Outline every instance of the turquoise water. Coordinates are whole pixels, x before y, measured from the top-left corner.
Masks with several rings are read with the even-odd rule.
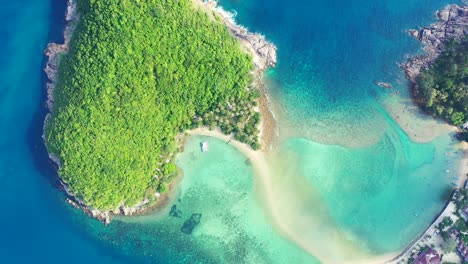
[[[446,5],[448,1],[399,0],[381,1],[362,0],[358,1],[315,1],[299,0],[285,5],[283,1],[224,1],[220,1],[226,9],[235,12],[237,21],[252,30],[261,32],[278,46],[278,66],[267,73],[271,96],[276,102],[282,140],[278,156],[280,173],[274,176],[278,192],[286,183],[290,189],[300,189],[309,184],[309,191],[298,192],[296,219],[306,218],[318,228],[340,230],[349,245],[358,245],[363,251],[375,254],[396,251],[404,247],[429,224],[445,202],[458,167],[460,154],[446,131],[423,145],[412,141],[404,130],[393,120],[392,116],[417,124],[411,132],[415,135],[427,133],[425,125],[432,122],[403,109],[411,106],[407,91],[407,82],[398,64],[404,62],[408,55],[420,52],[419,43],[407,35],[405,30],[430,23],[434,18],[435,11]],[[293,232],[317,246],[317,237],[332,233],[311,232],[306,234],[300,229]],[[323,250],[332,250],[337,242],[331,238],[320,240],[321,245],[329,243]],[[379,81],[389,82],[395,87],[390,91],[375,85]],[[279,197],[276,201],[284,206],[290,203],[292,199]],[[397,114],[392,112],[395,108],[404,110]]]
[[[400,106],[404,102],[406,83],[396,64],[419,50],[419,45],[404,34],[405,29],[429,23],[434,12],[448,1],[407,0],[373,1],[311,1],[299,0],[292,3],[276,0],[240,1],[221,1],[224,7],[237,10],[239,22],[266,35],[279,46],[279,66],[268,73],[272,96],[278,103],[285,137],[279,149],[278,173],[271,176],[278,194],[275,200],[291,223],[303,220],[292,229],[297,234],[303,234],[312,245],[318,241],[328,250],[333,242],[329,230],[340,232],[361,250],[373,253],[382,253],[401,249],[426,226],[443,204],[459,156],[451,139],[445,134],[426,144],[413,143],[390,117],[387,105]],[[0,199],[2,203],[0,254],[3,263],[61,263],[65,260],[69,263],[220,263],[312,263],[317,262],[293,243],[279,235],[268,217],[269,213],[260,201],[262,197],[254,183],[251,166],[241,154],[221,141],[196,137],[190,138],[177,163],[185,171],[173,202],[181,212],[181,218],[169,217],[170,206],[161,212],[139,217],[115,219],[108,228],[67,205],[57,184],[55,169],[48,159],[41,138],[45,96],[42,53],[48,41],[61,41],[65,3],[60,0],[34,0],[12,1],[0,0],[3,23],[0,29],[2,55],[0,62]],[[201,213],[201,221],[190,236],[181,232],[182,225],[194,213]],[[374,80],[391,82],[400,93],[400,100],[374,84]],[[210,142],[210,153],[200,153],[197,145],[202,139]],[[299,207],[289,206],[287,193],[293,193]]]
[[[420,52],[420,44],[406,34],[405,30],[429,23],[434,20],[434,13],[450,1],[404,0],[392,0],[384,1],[362,0],[347,1],[339,0],[298,0],[286,3],[279,0],[234,1],[222,0],[222,5],[228,10],[233,10],[237,13],[236,21],[254,31],[259,31],[278,46],[278,62],[277,68],[269,72],[271,93],[280,106],[288,127],[292,127],[291,136],[305,136],[319,142],[344,144],[356,146],[370,142],[375,144],[386,129],[386,120],[380,115],[375,103],[382,98],[391,97],[391,92],[373,84],[377,81],[389,82],[402,94],[406,89],[406,81],[397,64],[404,62],[407,55]]]
[[[318,263],[312,257],[291,243],[280,237],[272,228],[253,191],[252,169],[245,157],[231,146],[222,141],[206,137],[190,137],[187,142],[184,152],[178,157],[177,162],[184,171],[184,176],[169,206],[162,211],[144,216],[130,217],[117,217],[107,229],[98,224],[90,224],[88,219],[76,220],[82,227],[97,240],[109,245],[111,249],[118,251],[132,261],[139,261],[147,263],[238,263],[285,263],[289,261],[296,263]],[[200,224],[189,235],[180,231],[185,222],[194,214],[201,214]],[[203,140],[208,142],[210,151],[205,153],[200,151],[200,144]],[[170,212],[174,204],[178,212],[178,216],[170,216]]]
[[[0,66],[0,122],[2,126],[0,134],[0,197],[2,204],[0,247],[0,262],[5,263],[133,263],[216,263],[220,262],[281,263],[288,261],[315,263],[313,258],[282,238],[274,231],[254,195],[252,173],[250,166],[242,155],[231,147],[220,141],[209,139],[210,151],[203,156],[198,147],[200,138],[191,138],[187,144],[185,153],[180,156],[180,165],[186,172],[180,187],[178,198],[175,202],[182,213],[182,218],[170,218],[167,207],[165,211],[145,217],[115,219],[108,228],[68,205],[63,194],[58,188],[54,166],[48,159],[41,137],[45,108],[44,75],[41,70],[44,64],[43,51],[48,41],[62,41],[60,36],[63,25],[64,1],[58,0],[51,1],[29,0],[24,1],[2,1],[0,15],[5,22],[0,29],[2,54]],[[181,232],[181,226],[192,213],[202,213],[201,223],[190,236]]]
[[[448,158],[432,144],[418,145],[407,140],[395,142],[399,139],[386,134],[379,143],[369,147],[351,150],[338,145],[326,145],[299,138],[290,139],[282,146],[282,155],[287,156],[287,167],[296,168],[290,181],[298,180],[297,177],[304,177],[307,184],[311,184],[319,195],[319,201],[326,206],[326,212],[316,212],[311,205],[317,202],[317,197],[310,200],[305,199],[303,202],[314,217],[325,218],[332,221],[320,223],[334,229],[341,229],[350,241],[373,253],[382,253],[395,251],[402,248],[423,231],[448,199],[453,173],[447,173],[443,170],[452,166],[447,163]],[[450,143],[447,138],[440,138],[435,144],[444,145]]]

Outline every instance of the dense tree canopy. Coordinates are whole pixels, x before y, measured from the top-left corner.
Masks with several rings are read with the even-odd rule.
[[[156,190],[164,190],[169,179],[176,171],[171,154],[176,149],[175,136],[182,131],[194,126],[194,117],[206,115],[227,104],[230,97],[244,105],[253,105],[255,98],[247,87],[251,80],[250,72],[253,68],[251,57],[241,50],[239,43],[228,31],[218,18],[196,7],[191,0],[79,0],[79,10],[81,17],[72,39],[69,52],[61,58],[52,117],[46,127],[46,138],[49,151],[58,157],[62,163],[59,173],[75,195],[93,207],[105,210],[113,209],[122,204],[131,206],[146,198],[153,197]],[[258,123],[258,116],[252,113],[252,122]],[[252,125],[245,125],[252,132]]]
[[[416,96],[426,110],[432,115],[443,118],[455,125],[462,125],[468,118],[468,38],[465,38],[458,42],[453,41],[447,45],[446,50],[440,55],[429,69],[422,72],[417,81],[418,87]]]

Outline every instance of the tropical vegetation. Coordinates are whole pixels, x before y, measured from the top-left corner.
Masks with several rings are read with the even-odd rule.
[[[429,69],[423,71],[417,81],[416,97],[426,111],[434,116],[442,118],[457,126],[461,125],[468,120],[468,37],[458,41],[452,41],[446,45],[444,52],[436,59]]]
[[[177,150],[176,136],[185,130],[201,125],[220,126],[225,133],[235,133],[236,138],[258,149],[257,126],[260,116],[251,109],[256,104],[257,92],[249,86],[252,82],[251,72],[253,65],[251,57],[242,50],[239,43],[221,22],[219,18],[195,5],[192,0],[79,0],[78,7],[80,18],[70,44],[69,52],[60,59],[57,84],[54,94],[55,101],[51,117],[46,126],[46,139],[48,150],[60,160],[59,174],[72,193],[91,207],[106,210],[113,210],[122,205],[133,206],[145,199],[154,200],[156,192],[165,192],[170,181],[177,173],[173,155]]]

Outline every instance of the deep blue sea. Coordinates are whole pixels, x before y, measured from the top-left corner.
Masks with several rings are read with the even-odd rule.
[[[383,253],[400,249],[414,237],[441,207],[444,199],[430,194],[443,195],[451,181],[446,179],[434,179],[431,173],[445,171],[445,161],[436,157],[453,150],[450,139],[445,134],[426,144],[415,144],[390,118],[392,106],[397,108],[405,101],[406,83],[397,65],[409,55],[420,52],[420,44],[406,35],[405,30],[430,23],[434,18],[434,12],[447,4],[449,0],[295,0],[221,0],[222,7],[237,12],[236,21],[254,31],[264,34],[279,47],[278,68],[267,72],[273,96],[289,130],[283,147],[293,161],[308,165],[295,167],[317,191],[327,206],[343,209],[330,215],[337,224],[346,228],[361,246],[375,253]],[[43,51],[49,41],[62,41],[65,0],[0,0],[0,51],[0,198],[1,204],[0,263],[221,263],[287,263],[311,263],[317,261],[276,232],[254,193],[252,170],[247,160],[238,152],[219,141],[203,138],[192,138],[178,161],[184,173],[175,204],[182,210],[183,219],[169,219],[167,209],[161,213],[142,217],[116,219],[108,228],[69,206],[57,185],[55,168],[49,160],[41,138],[43,120],[45,116],[45,76],[42,70],[45,62]],[[425,212],[417,206],[426,202],[412,203],[395,225],[391,220],[396,209],[380,216],[373,215],[387,200],[403,206],[407,201],[429,198],[430,210]],[[363,171],[375,174],[376,167],[383,176],[389,169],[403,179],[382,179],[365,185],[338,180],[351,170],[363,183],[369,179]],[[355,199],[365,200],[378,195],[374,203],[363,207],[354,205],[353,195],[347,192],[348,203],[334,198],[337,191],[346,192],[350,188],[366,191]],[[202,213],[202,225],[190,236],[180,233],[180,225],[193,213]],[[421,214],[421,226],[414,226],[393,238],[370,246],[382,236],[393,236],[392,230],[413,222],[413,213]],[[401,196],[374,188],[407,188],[422,182],[425,187]],[[401,99],[395,99],[375,85],[375,81],[391,82],[400,93]],[[213,151],[206,157],[195,151],[200,140],[209,140]],[[361,163],[374,158],[381,151],[385,152],[366,167]],[[378,167],[373,165],[395,158],[395,162]],[[367,220],[371,225],[368,229],[358,224]],[[324,164],[337,171],[323,170]],[[311,159],[318,154],[323,160]],[[383,223],[384,230],[375,223]]]
[[[45,77],[42,70],[44,63],[43,51],[49,40],[60,41],[64,21],[65,1],[57,0],[33,0],[7,1],[1,0],[0,17],[2,21],[0,28],[0,49],[2,53],[0,57],[0,122],[1,126],[0,139],[0,199],[2,206],[0,220],[1,231],[0,240],[0,263],[119,263],[122,259],[91,238],[71,219],[75,218],[64,202],[64,197],[57,189],[53,167],[48,160],[41,138],[42,125],[45,113],[44,101],[45,92],[44,87]]]

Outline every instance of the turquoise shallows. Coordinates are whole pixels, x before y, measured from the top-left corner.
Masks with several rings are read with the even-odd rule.
[[[183,153],[178,156],[177,163],[185,173],[171,205],[159,213],[129,218],[121,217],[109,227],[113,236],[107,237],[127,254],[142,254],[148,257],[159,257],[169,262],[192,263],[318,263],[315,259],[292,243],[280,237],[270,224],[270,220],[264,210],[259,205],[259,198],[254,190],[254,181],[250,162],[233,147],[225,142],[207,137],[195,136],[188,139]],[[201,220],[190,235],[180,232],[184,224],[194,214],[201,214]],[[201,152],[200,142],[208,142],[209,152]],[[101,230],[97,236],[106,237],[107,230]],[[171,210],[178,213],[170,216]],[[138,245],[135,241],[140,241]]]
[[[296,215],[310,215],[310,220],[342,231],[352,241],[371,253],[378,254],[400,250],[425,229],[443,206],[451,189],[452,177],[457,174],[461,154],[446,132],[434,140],[423,144],[414,143],[392,118],[398,117],[402,123],[415,123],[413,133],[432,128],[423,126],[427,121],[417,115],[410,115],[412,105],[407,92],[408,84],[398,64],[403,62],[412,54],[421,52],[419,43],[407,35],[406,30],[431,23],[435,18],[435,12],[450,1],[399,0],[379,1],[366,0],[348,1],[337,0],[323,1],[298,0],[292,2],[278,1],[237,1],[221,0],[222,6],[236,14],[235,20],[253,31],[260,32],[278,46],[278,66],[267,73],[266,80],[270,85],[270,95],[277,104],[278,116],[285,138],[279,151],[278,158],[284,161],[282,174],[274,176],[278,186],[289,184],[285,181],[307,184],[315,192],[312,199],[309,192],[302,194],[302,208],[308,208]],[[391,83],[394,89],[385,89],[374,84],[381,81]],[[317,200],[326,207],[313,210]],[[278,198],[278,202],[286,207],[287,199]],[[300,188],[292,183],[289,188]],[[390,112],[400,108],[398,113]]]

